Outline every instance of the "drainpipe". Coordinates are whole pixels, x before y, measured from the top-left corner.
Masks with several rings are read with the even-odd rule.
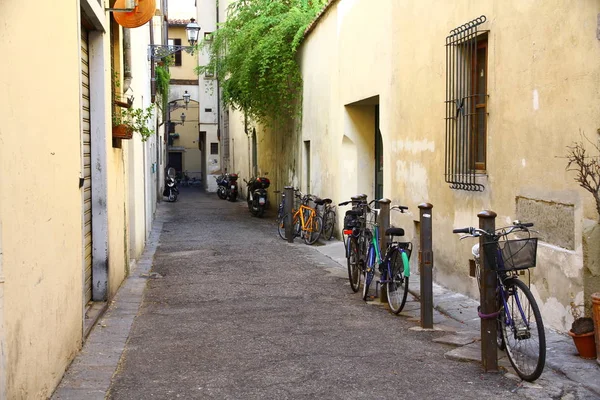
[[[155,126],[155,130],[156,164],[156,168],[154,168],[154,172],[156,175],[156,203],[160,202],[162,198],[161,195],[161,183],[159,170],[160,150],[160,137],[158,129],[159,126],[158,121],[158,114],[157,116]],[[151,103],[155,103],[156,99],[156,90],[155,67],[154,60],[150,57],[150,66],[151,88]],[[154,43],[154,36],[153,25],[152,20],[150,20],[149,27],[149,42],[152,46]]]
[[[220,141],[221,137],[221,113],[220,92],[220,85],[219,78],[217,75],[217,136]],[[221,152],[221,169],[227,171],[229,170],[229,161],[227,165],[223,165],[223,152]],[[217,0],[216,5],[216,25],[218,28],[219,20],[219,5]],[[226,140],[229,141],[229,137],[226,138]],[[227,145],[229,146],[229,142]],[[228,156],[229,158],[229,153]]]
[[[123,93],[127,92],[130,88],[132,79],[131,66],[131,44],[130,29],[126,28],[123,28],[123,46],[124,72],[123,89]]]

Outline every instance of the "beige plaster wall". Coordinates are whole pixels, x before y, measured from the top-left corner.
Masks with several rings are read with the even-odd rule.
[[[172,66],[170,69],[171,79],[197,79],[197,75],[193,74],[193,69],[198,65],[197,60],[197,55],[192,55],[186,51],[182,51],[182,62],[181,66]],[[169,34],[169,39],[181,39],[181,46],[189,46],[189,44],[184,26],[169,26],[168,30]]]
[[[593,138],[598,127],[597,101],[600,90],[600,66],[595,62],[600,54],[600,41],[596,38],[597,16],[600,11],[600,2],[514,1],[447,2],[439,0],[412,2],[380,1],[376,8],[367,0],[342,0],[332,7],[304,42],[300,55],[304,84],[302,140],[311,140],[311,187],[313,192],[329,196],[340,201],[357,192],[374,195],[374,128],[370,128],[373,96],[378,96],[384,151],[384,197],[410,207],[411,213],[405,216],[393,215],[392,222],[406,228],[408,238],[417,238],[414,221],[418,218],[418,204],[424,201],[433,203],[433,248],[435,255],[435,280],[448,287],[475,296],[475,281],[467,276],[471,244],[451,234],[452,227],[477,226],[477,213],[485,208],[498,212],[497,226],[505,225],[517,216],[517,198],[526,198],[541,204],[537,219],[547,229],[546,236],[573,235],[573,249],[567,249],[550,242],[540,244],[538,266],[533,271],[532,288],[540,303],[547,325],[564,330],[569,322],[567,306],[571,296],[582,294],[582,219],[596,217],[590,195],[576,186],[563,158],[568,144],[579,139],[581,130]],[[487,174],[479,178],[486,188],[482,193],[451,190],[444,181],[445,111],[445,39],[451,30],[483,14],[488,20],[479,30],[489,30],[488,87],[489,101]],[[553,211],[556,203],[570,205],[573,231],[564,231]]]
[[[80,127],[79,40],[78,28],[79,10],[71,4],[41,3],[25,12],[20,2],[1,2],[0,7],[0,51],[12,59],[0,67],[0,121],[0,240],[2,244],[2,256],[0,262],[0,398],[44,398],[49,395],[81,344],[82,330],[82,194],[77,184],[81,171]],[[32,20],[59,21],[48,34],[39,35],[29,27]],[[40,71],[39,63],[34,63],[24,43],[35,43],[35,59],[61,61],[46,63]]]

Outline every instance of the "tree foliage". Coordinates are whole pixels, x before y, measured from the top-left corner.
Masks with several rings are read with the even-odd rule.
[[[223,103],[243,111],[251,118],[258,122],[268,124],[281,119],[293,116],[296,104],[301,95],[302,81],[299,66],[296,60],[296,52],[303,37],[305,29],[327,2],[327,0],[237,0],[230,4],[227,11],[227,21],[219,25],[210,42],[204,41],[200,46],[208,46],[210,60],[207,65],[198,67],[197,72],[201,74],[210,71],[219,77]]]

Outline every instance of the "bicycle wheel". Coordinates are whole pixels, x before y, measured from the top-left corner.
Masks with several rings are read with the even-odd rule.
[[[394,249],[390,255],[387,268],[389,276],[386,289],[387,293],[387,300],[391,312],[398,315],[404,307],[407,299],[409,278],[405,276],[404,272],[405,270],[405,266],[402,257],[401,251]]]
[[[329,241],[333,237],[335,224],[336,215],[334,211],[330,210],[325,213],[323,220],[323,225],[322,238],[325,240]]]
[[[309,220],[309,225],[308,229],[306,229],[304,237],[305,243],[311,245],[315,243],[319,238],[321,234],[322,226],[322,218],[314,214],[312,220]]]
[[[278,233],[280,237],[284,240],[288,240],[285,234],[285,229],[284,222],[287,217],[290,214],[286,214],[278,220]],[[293,221],[292,232],[295,238],[299,235],[300,227],[300,225],[297,216],[296,218],[296,215]]]
[[[349,278],[351,288],[354,293],[358,292],[360,287],[360,280],[361,272],[359,260],[358,247],[357,239],[353,237],[349,237],[348,242],[348,251],[346,255],[347,257],[348,276]]]
[[[546,349],[545,333],[541,316],[538,306],[531,292],[525,283],[516,278],[505,280],[504,289],[506,293],[506,309],[500,313],[500,324],[507,354],[510,362],[517,373],[523,380],[531,382],[537,379],[541,374],[545,365]]]
[[[363,282],[363,300],[366,301],[368,297],[369,293],[369,288],[374,276],[375,268],[375,250],[373,244],[371,244],[368,249],[366,263],[367,263],[363,273],[364,277]]]

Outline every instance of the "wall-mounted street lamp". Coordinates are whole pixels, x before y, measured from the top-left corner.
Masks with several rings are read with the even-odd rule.
[[[187,109],[189,104],[191,95],[186,90],[182,97],[184,97],[183,98],[185,105],[185,109]]]
[[[173,45],[148,45],[148,59],[154,61],[160,60],[170,55],[183,50],[193,55],[195,45],[198,41],[199,32],[201,28],[196,22],[194,18],[192,18],[185,28],[186,30],[187,38],[190,45],[189,46]]]
[[[186,118],[185,112],[184,114],[183,111],[180,117],[181,122],[173,121],[171,121],[171,124],[176,125],[184,125]]]

